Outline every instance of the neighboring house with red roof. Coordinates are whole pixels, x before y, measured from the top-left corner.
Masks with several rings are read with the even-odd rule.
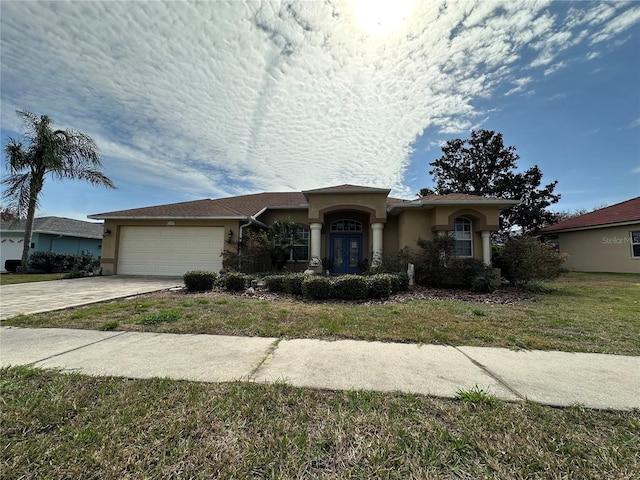
[[[490,264],[490,234],[499,229],[499,212],[519,201],[458,194],[433,195],[413,200],[405,200],[389,197],[390,190],[352,185],[342,185],[298,192],[269,192],[216,199],[208,199],[96,214],[88,217],[105,221],[101,263],[103,274],[181,275],[190,270],[199,269],[217,271],[222,268],[222,251],[236,251],[249,228],[267,228],[277,220],[291,219],[298,224],[300,241],[292,250],[290,268],[304,270],[310,267],[320,272],[322,259],[329,259],[331,273],[357,273],[363,260],[371,261],[380,256],[397,254],[404,246],[415,247],[418,237],[429,239],[439,234],[451,232],[456,239],[456,251],[459,256],[478,258]]]
[[[565,265],[569,269],[577,271],[598,272],[640,273],[640,196],[635,198],[554,224],[541,229],[540,233],[546,241],[556,244],[561,252],[569,255]]]

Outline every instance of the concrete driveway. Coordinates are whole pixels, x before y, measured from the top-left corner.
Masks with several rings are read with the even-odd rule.
[[[102,276],[9,285],[0,285],[0,321],[21,314],[36,313],[61,309],[162,290],[174,287],[183,286],[183,279],[179,277],[161,277],[119,276]]]

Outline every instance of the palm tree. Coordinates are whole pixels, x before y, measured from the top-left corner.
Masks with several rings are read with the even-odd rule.
[[[24,139],[29,143],[25,147],[20,140],[9,138],[5,148],[7,177],[1,181],[5,189],[3,195],[9,202],[9,207],[16,211],[21,219],[25,219],[24,243],[21,262],[22,269],[26,272],[36,209],[38,205],[38,197],[42,190],[47,174],[57,180],[73,179],[87,181],[93,185],[115,188],[113,182],[101,171],[102,165],[98,148],[93,139],[81,132],[72,130],[52,130],[52,119],[45,115],[40,116],[26,111],[16,111],[17,115],[22,118],[25,128]]]

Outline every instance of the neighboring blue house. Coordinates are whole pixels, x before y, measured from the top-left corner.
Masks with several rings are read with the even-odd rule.
[[[71,254],[91,254],[94,258],[99,259],[101,255],[103,232],[103,224],[59,217],[41,217],[35,219],[30,252],[49,251]],[[5,260],[19,260],[22,255],[24,230],[24,221],[2,221],[0,225],[0,270],[4,271]]]

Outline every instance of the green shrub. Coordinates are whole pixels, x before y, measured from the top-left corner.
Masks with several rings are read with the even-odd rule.
[[[412,258],[415,268],[415,283],[423,286],[440,287],[450,283],[450,273],[447,268],[449,261],[454,258],[453,251],[455,244],[455,240],[451,237],[447,235],[439,235],[431,240],[418,239],[417,243],[421,250]]]
[[[482,277],[487,278],[489,285],[493,276],[493,269],[486,265],[480,260],[473,258],[459,258],[454,256],[453,251],[455,240],[449,236],[438,236],[431,240],[418,239],[418,244],[422,250],[414,256],[415,274],[415,282],[419,285],[433,287],[460,287],[471,289],[478,278]],[[480,283],[476,287],[481,288]]]
[[[385,298],[390,296],[391,292],[391,275],[382,273],[380,274],[373,275],[366,277],[367,291],[367,298]]]
[[[449,272],[450,281],[446,284],[449,286],[462,286],[468,289],[472,288],[475,281],[479,278],[485,278],[490,282],[494,275],[492,268],[486,265],[480,260],[473,258],[455,258],[450,260],[445,269]]]
[[[358,300],[367,298],[368,289],[366,277],[355,275],[343,275],[345,276],[336,277],[333,282],[334,284],[334,293],[336,298],[347,300]]]
[[[249,280],[248,276],[242,273],[230,272],[223,276],[224,287],[227,291],[236,292],[244,290]]]
[[[329,278],[321,276],[306,276],[302,283],[302,287],[303,295],[307,298],[315,300],[325,300],[333,297],[333,284]]]
[[[41,271],[45,273],[61,273],[73,271],[86,271],[97,263],[93,256],[88,254],[76,255],[54,252],[35,252],[30,255],[28,264],[30,268],[37,271]]]
[[[283,283],[284,292],[295,295],[302,295],[303,291],[302,287],[303,281],[309,276],[302,273],[292,273],[284,276]]]
[[[470,288],[472,292],[481,293],[491,293],[494,289],[491,282],[491,278],[484,276],[479,276],[474,279],[472,284]]]
[[[555,248],[530,237],[518,237],[507,240],[494,264],[502,269],[502,275],[513,284],[524,285],[533,280],[547,280],[556,278],[566,271],[562,266],[567,256],[557,252]]]
[[[391,293],[396,293],[408,290],[409,286],[409,275],[405,272],[399,272],[401,273],[390,274],[389,278],[391,282]]]
[[[272,292],[284,292],[284,281],[285,275],[269,275],[264,278],[265,284],[268,289]]]
[[[212,290],[217,276],[215,272],[212,272],[199,270],[197,271],[189,271],[184,274],[183,278],[187,291],[196,292],[208,291]]]

